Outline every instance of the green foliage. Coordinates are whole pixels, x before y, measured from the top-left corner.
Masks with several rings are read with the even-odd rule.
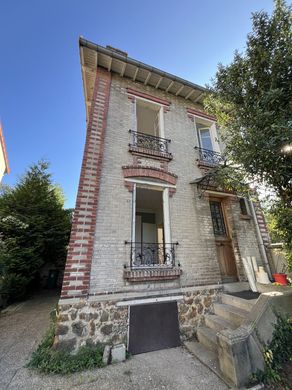
[[[212,114],[216,116],[222,132],[222,138],[226,145],[225,153],[229,161],[243,169],[248,177],[252,177],[256,181],[273,189],[286,207],[291,207],[292,191],[292,156],[283,152],[283,147],[291,142],[292,138],[292,85],[291,81],[292,61],[292,16],[291,7],[286,5],[283,0],[275,0],[275,9],[271,17],[264,11],[252,15],[253,31],[248,35],[246,49],[244,54],[235,53],[233,61],[229,66],[219,65],[217,73],[209,94],[205,100],[206,109]]]
[[[20,298],[30,291],[36,279],[38,272],[43,264],[65,261],[67,244],[69,239],[71,219],[71,213],[63,208],[63,200],[60,189],[52,184],[51,176],[48,172],[48,163],[40,162],[31,167],[19,181],[14,188],[2,186],[0,196],[0,230],[1,234],[0,247],[0,270],[1,278],[0,293],[6,294],[11,301]]]
[[[221,138],[226,147],[224,153],[229,164],[213,171],[214,178],[221,187],[232,190],[245,196],[249,195],[248,186],[262,186],[274,194],[274,203],[268,214],[271,222],[272,234],[278,238],[284,243],[285,254],[290,271],[292,268],[292,153],[284,149],[286,145],[292,146],[292,84],[291,80],[292,66],[292,8],[286,4],[284,0],[275,0],[275,7],[272,16],[263,11],[252,15],[253,29],[247,38],[246,49],[243,54],[236,52],[232,63],[226,67],[220,64],[208,95],[205,99],[205,108],[212,114],[216,116],[220,127]]]
[[[33,354],[31,359],[27,366],[30,368],[37,369],[41,372],[45,373],[62,374],[67,374],[77,372],[88,369],[92,369],[96,367],[103,367],[102,356],[103,358],[103,349],[101,345],[93,347],[85,346],[81,347],[75,355],[72,355],[66,351],[57,351],[52,348],[55,335],[55,320],[53,320],[48,330],[41,343]]]
[[[281,202],[275,203],[270,210],[270,213],[272,221],[272,226],[274,233],[279,239],[279,241],[284,243],[284,252],[288,267],[288,271],[292,273],[292,208],[288,208],[283,206]]]
[[[265,371],[258,371],[254,376],[255,379],[261,382],[266,384],[275,383],[286,385],[283,381],[282,370],[284,363],[292,361],[292,318],[284,317],[278,314],[277,315],[277,320],[273,334],[272,340],[266,345],[264,349]]]
[[[246,174],[241,170],[228,165],[223,165],[217,167],[210,170],[209,174],[212,178],[213,184],[219,189],[223,189],[223,190],[236,193],[238,196],[249,197],[254,196],[254,192],[247,181]]]

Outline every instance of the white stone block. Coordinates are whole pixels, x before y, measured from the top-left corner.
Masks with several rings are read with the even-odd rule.
[[[115,346],[111,349],[111,358],[112,363],[117,363],[122,362],[126,360],[126,349],[124,344],[120,344]]]
[[[110,356],[111,348],[109,345],[106,345],[104,349],[103,355],[103,359],[102,359],[104,364],[107,365],[108,365]]]

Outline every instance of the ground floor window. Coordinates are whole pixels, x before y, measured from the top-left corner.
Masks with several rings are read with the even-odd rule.
[[[173,266],[173,250],[171,242],[170,231],[169,206],[169,197],[168,188],[153,187],[134,184],[136,185],[133,192],[132,225],[132,267],[170,266]]]

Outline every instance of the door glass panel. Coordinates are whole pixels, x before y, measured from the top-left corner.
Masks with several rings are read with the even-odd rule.
[[[210,201],[210,205],[212,221],[213,225],[214,234],[217,236],[226,236],[226,229],[223,216],[221,205],[221,203],[216,201]]]

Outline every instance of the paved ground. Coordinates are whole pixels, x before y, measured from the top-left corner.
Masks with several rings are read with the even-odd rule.
[[[221,390],[228,388],[216,375],[203,365],[183,348],[177,348],[136,355],[124,363],[68,376],[50,375],[42,375],[24,368],[30,357],[32,351],[36,348],[49,324],[49,312],[57,301],[57,296],[42,296],[12,307],[5,313],[0,314],[0,389],[29,390],[64,390],[72,388],[82,390],[179,390]]]

